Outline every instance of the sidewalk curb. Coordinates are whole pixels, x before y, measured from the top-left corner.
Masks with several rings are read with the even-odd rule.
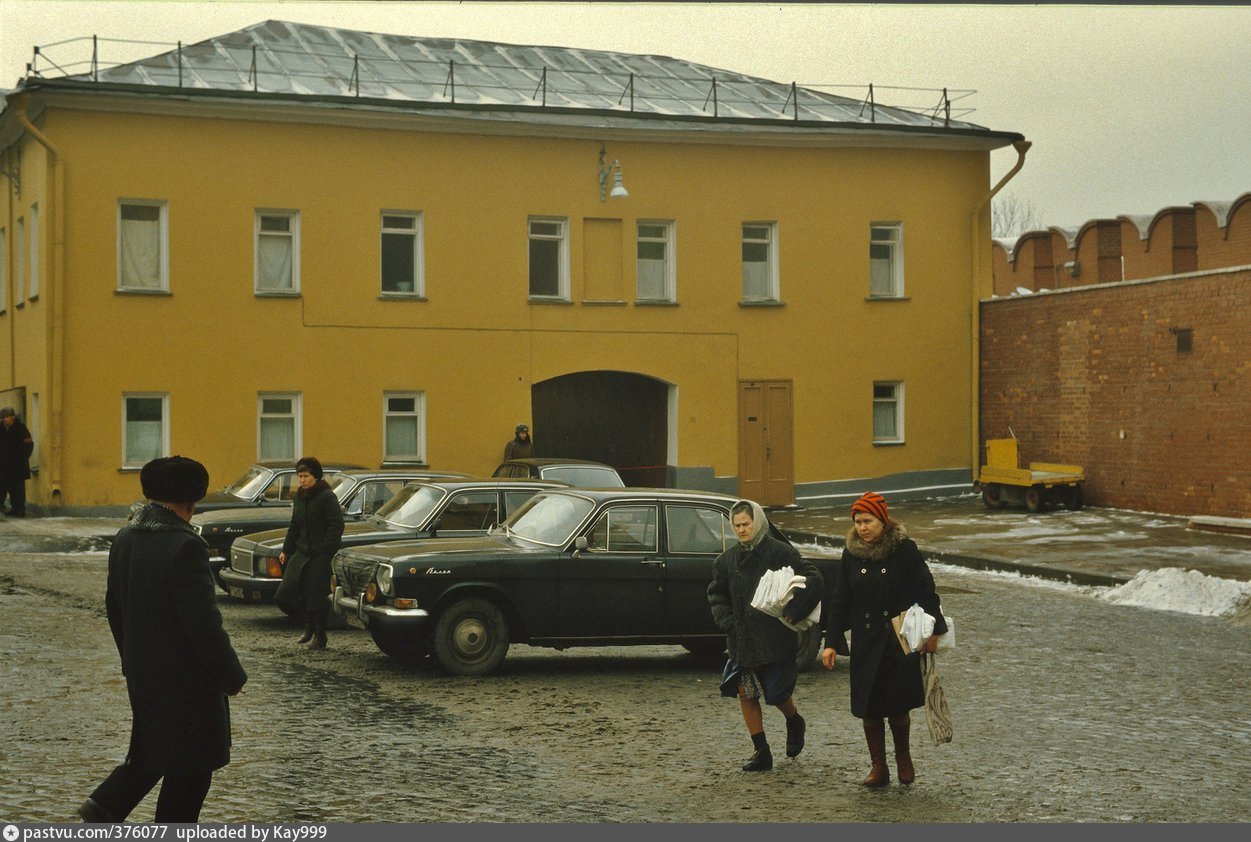
[[[1082,571],[1010,561],[1002,559],[976,557],[938,551],[919,547],[927,560],[974,569],[1004,572],[1015,572],[1021,575],[1087,586],[1118,586],[1130,581],[1130,577],[1107,574],[1098,574]],[[793,540],[812,543],[833,548],[843,548],[845,541],[841,538],[803,530],[782,529],[783,533]]]

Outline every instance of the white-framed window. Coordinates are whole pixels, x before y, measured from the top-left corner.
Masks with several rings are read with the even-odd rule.
[[[169,455],[169,428],[168,395],[164,393],[124,393],[122,401],[122,450],[124,467],[141,467],[153,459]]]
[[[777,222],[749,222],[742,225],[742,296],[744,301],[779,301],[779,280],[777,246]]]
[[[902,297],[904,292],[902,224],[895,222],[873,222],[871,226],[870,259],[870,297]]]
[[[873,383],[873,443],[900,443],[904,441],[904,384],[899,381],[879,381]]]
[[[29,271],[28,296],[31,301],[39,297],[40,290],[40,236],[39,209],[37,204],[32,204],[29,211]]]
[[[381,276],[381,292],[386,293],[412,294],[420,296],[424,294],[424,268],[422,214],[413,212],[383,211],[381,217],[380,254]]]
[[[258,209],[255,213],[255,288],[256,294],[295,293],[299,291],[300,281],[300,264],[299,212],[290,210],[266,210]]]
[[[383,461],[388,462],[425,462],[425,396],[423,392],[384,392],[383,399],[384,446]]]
[[[528,221],[529,263],[529,298],[569,300],[569,259],[568,224],[566,218],[530,217]]]
[[[663,301],[670,302],[675,300],[675,261],[673,235],[675,224],[671,221],[640,221],[637,225],[637,258],[636,267],[637,285],[636,296],[638,301]]]
[[[168,221],[167,202],[159,200],[118,199],[117,237],[118,290],[169,291]]]
[[[301,446],[301,395],[297,393],[259,393],[258,398],[258,459],[263,460],[271,459],[293,461],[299,457]]]
[[[15,285],[14,304],[18,307],[22,306],[25,296],[27,271],[26,254],[26,226],[24,217],[19,217],[15,224],[14,249],[14,264]]]
[[[7,232],[5,228],[0,228],[0,313],[7,312],[8,292],[8,282],[9,278],[8,273]]]

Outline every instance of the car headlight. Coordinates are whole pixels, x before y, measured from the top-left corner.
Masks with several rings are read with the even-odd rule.
[[[393,581],[393,568],[388,564],[383,563],[378,565],[376,576],[376,580],[379,590],[386,596],[394,596]]]

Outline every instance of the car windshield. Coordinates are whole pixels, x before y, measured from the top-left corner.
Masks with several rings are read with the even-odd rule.
[[[593,508],[593,502],[584,498],[570,495],[541,493],[530,499],[504,523],[506,533],[530,541],[550,546],[564,546],[572,537],[574,532]]]
[[[439,502],[447,493],[446,489],[424,484],[412,484],[403,488],[377,511],[376,516],[394,525],[407,528],[419,528],[427,521]]]
[[[252,466],[238,479],[226,488],[226,492],[242,499],[249,500],[253,499],[267,486],[274,475],[274,471],[258,466]]]
[[[542,469],[543,478],[560,481],[576,487],[602,488],[619,487],[624,487],[624,483],[615,469],[606,467],[573,465],[561,465],[559,466],[548,466]]]
[[[327,478],[332,491],[338,499],[341,505],[346,504],[348,498],[357,485],[355,478],[347,475],[340,474]]]

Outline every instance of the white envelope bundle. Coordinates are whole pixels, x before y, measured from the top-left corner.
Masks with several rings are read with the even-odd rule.
[[[764,613],[777,618],[786,626],[797,631],[806,630],[820,620],[821,606],[819,602],[806,618],[801,619],[794,623],[787,622],[783,617],[783,611],[795,595],[795,591],[806,587],[806,577],[795,574],[793,568],[786,566],[778,570],[767,571],[762,576],[751,602],[752,607]]]

